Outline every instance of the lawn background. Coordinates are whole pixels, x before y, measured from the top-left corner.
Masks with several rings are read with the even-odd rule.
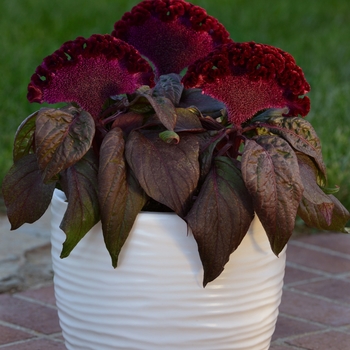
[[[328,169],[329,186],[339,185],[341,189],[337,196],[350,210],[350,113],[350,0],[249,0],[195,0],[191,2],[206,8],[208,13],[219,19],[226,27],[235,41],[253,41],[273,45],[291,53],[302,68],[312,88],[310,95],[312,107],[308,117],[322,140],[324,159]],[[82,36],[87,37],[94,33],[111,33],[114,22],[139,1],[115,0],[100,0],[96,1],[76,0],[10,0],[0,2],[0,65],[1,69],[0,84],[0,183],[11,164],[12,146],[14,134],[18,125],[28,115],[41,107],[37,104],[30,104],[26,99],[26,90],[30,77],[43,58],[59,48],[63,42]]]

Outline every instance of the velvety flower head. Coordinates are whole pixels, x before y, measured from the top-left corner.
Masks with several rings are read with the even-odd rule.
[[[94,116],[99,114],[106,99],[110,96],[125,93],[132,93],[139,87],[143,85],[154,86],[154,75],[151,67],[147,61],[142,58],[135,48],[124,42],[110,35],[93,35],[87,39],[80,37],[73,41],[66,42],[56,51],[45,59],[32,76],[28,89],[27,99],[31,102],[46,102],[50,103],[65,102],[74,102]]]
[[[258,44],[254,42],[238,43],[231,42],[216,49],[207,56],[199,60],[189,67],[183,81],[186,88],[201,88],[204,93],[222,101],[227,107],[229,120],[234,124],[239,125],[254,116],[258,112],[270,108],[289,108],[288,116],[307,115],[310,109],[310,99],[305,95],[310,89],[301,68],[297,66],[293,57],[280,49],[268,45]]]
[[[186,67],[199,58],[205,56],[217,46],[223,43],[230,41],[229,34],[223,26],[214,17],[207,15],[206,11],[200,7],[194,5],[181,0],[160,0],[148,1],[146,0],[137,5],[129,12],[124,15],[121,20],[115,23],[112,35],[123,40],[132,45],[143,55],[149,59],[155,66],[158,76],[163,74],[174,73],[179,73]]]

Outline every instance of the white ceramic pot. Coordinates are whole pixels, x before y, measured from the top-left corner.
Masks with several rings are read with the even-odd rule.
[[[268,349],[275,326],[281,297],[285,263],[285,250],[278,258],[272,253],[265,233],[258,219],[254,219],[250,229],[240,246],[233,254],[223,273],[215,281],[202,288],[203,273],[196,243],[183,220],[173,213],[140,213],[119,258],[119,267],[112,269],[109,255],[105,247],[100,226],[96,225],[79,243],[68,258],[59,258],[65,234],[58,228],[66,207],[63,193],[56,190],[52,203],[52,253],[55,291],[60,322],[67,349],[121,350],[235,350],[259,350]]]

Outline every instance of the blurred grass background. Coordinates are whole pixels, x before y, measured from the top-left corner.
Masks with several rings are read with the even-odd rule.
[[[350,209],[350,76],[350,0],[286,0],[282,1],[270,0],[194,0],[191,2],[205,8],[209,14],[219,19],[226,27],[235,41],[254,41],[273,45],[291,53],[302,68],[312,88],[310,95],[312,106],[308,119],[313,125],[321,139],[323,145],[324,159],[328,169],[329,186],[339,185],[341,189],[337,197]],[[17,127],[25,117],[42,106],[29,103],[26,98],[27,85],[36,67],[41,63],[43,58],[59,48],[63,42],[82,36],[87,37],[94,33],[111,33],[114,22],[139,1],[123,0],[100,0],[96,1],[76,0],[13,0],[0,2],[0,65],[1,69],[0,86],[0,183],[11,164],[13,138]]]

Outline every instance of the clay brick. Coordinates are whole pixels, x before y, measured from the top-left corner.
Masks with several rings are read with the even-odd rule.
[[[316,334],[306,336],[288,341],[287,343],[293,345],[299,346],[304,349],[323,350],[325,349],[330,350],[350,350],[350,335],[340,332],[332,331]]]
[[[33,338],[33,335],[27,333],[20,330],[5,326],[0,325],[0,345],[6,344],[17,341]]]
[[[23,292],[17,293],[16,292],[15,296],[22,296],[36,300],[41,301],[41,302],[55,306],[56,305],[55,300],[54,289],[53,285],[48,285],[50,286],[46,286],[34,289],[30,289]]]
[[[14,297],[10,295],[5,294],[0,296],[0,319],[6,322],[21,326],[41,333],[48,334],[59,333],[61,330],[59,324],[57,312],[55,309],[44,306]]]
[[[349,255],[350,247],[350,235],[339,233],[333,234],[325,234],[313,235],[300,238],[296,239],[299,241],[325,248]]]
[[[305,334],[306,333],[318,331],[324,329],[323,327],[306,322],[289,318],[282,315],[279,315],[276,326],[276,329],[273,335],[272,340]]]
[[[35,340],[31,340],[24,343],[14,345],[6,347],[6,350],[66,350],[66,346],[62,343],[47,339],[37,339]]]
[[[313,273],[304,271],[300,269],[293,267],[287,265],[286,267],[284,281],[284,285],[287,285],[293,283],[311,279],[312,278],[319,277],[320,275]]]
[[[303,247],[295,246],[289,243],[287,250],[287,259],[292,262],[299,265],[310,268],[315,269],[329,273],[345,273],[350,271],[350,259],[347,259],[340,257],[309,249]]]
[[[289,347],[281,345],[280,345],[271,345],[269,349],[270,350],[292,350],[291,347],[287,346]]]
[[[321,300],[313,297],[285,290],[282,297],[282,302],[280,306],[280,312],[310,321],[319,323],[324,325],[339,326],[345,326],[350,324],[350,306],[347,307],[333,303],[330,301]]]
[[[319,295],[330,299],[331,300],[335,300],[340,301],[346,303],[350,305],[350,281],[345,281],[337,279],[328,278],[324,280],[315,282],[311,282],[306,284],[295,286],[293,288],[303,291],[307,292],[314,295]]]

